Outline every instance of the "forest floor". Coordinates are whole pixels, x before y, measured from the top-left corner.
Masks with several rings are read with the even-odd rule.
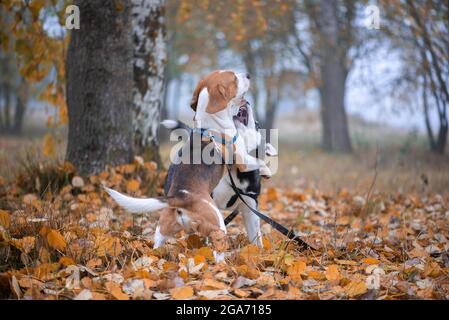
[[[0,298],[47,299],[269,299],[449,299],[449,157],[431,155],[425,148],[425,140],[406,135],[399,137],[385,135],[372,140],[371,135],[355,134],[355,155],[327,154],[318,150],[316,138],[305,131],[301,138],[290,139],[287,134],[279,145],[279,170],[273,178],[264,182],[259,208],[289,228],[294,228],[303,238],[317,246],[318,250],[300,250],[263,222],[264,248],[257,248],[247,242],[240,217],[228,227],[231,247],[225,263],[216,263],[210,249],[197,236],[181,237],[158,250],[152,250],[152,237],[155,226],[154,218],[130,215],[117,207],[101,188],[102,184],[138,197],[161,192],[166,173],[158,171],[154,163],[142,161],[138,158],[131,164],[108,169],[98,175],[87,178],[78,177],[70,165],[44,160],[39,155],[42,139],[0,137]],[[163,146],[162,151],[164,159],[168,159],[169,146]]]

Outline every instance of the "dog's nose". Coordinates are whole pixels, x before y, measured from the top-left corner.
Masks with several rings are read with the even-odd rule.
[[[246,78],[249,79],[251,78],[249,73],[246,73]]]

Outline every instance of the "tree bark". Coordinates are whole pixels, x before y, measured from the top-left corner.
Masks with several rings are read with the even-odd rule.
[[[160,119],[160,114],[163,96],[165,67],[167,58],[165,32],[165,0],[132,0],[132,22],[134,46],[134,76],[133,99],[133,112],[134,144],[137,153],[143,154],[146,159],[155,161],[161,163],[159,152],[159,143],[157,135]]]
[[[345,88],[348,72],[345,64],[346,62],[347,49],[339,45],[339,27],[337,14],[338,12],[337,3],[333,1],[321,0],[320,21],[320,32],[322,36],[321,43],[320,72],[320,77],[321,81],[320,88],[322,127],[322,142],[324,150],[348,153],[352,152],[345,107]]]
[[[18,90],[17,97],[16,105],[12,130],[12,134],[21,135],[23,127],[23,122],[26,112],[29,95],[29,86],[25,79],[21,78]]]
[[[102,171],[107,164],[114,165],[130,162],[133,158],[132,129],[132,90],[133,76],[132,72],[133,50],[131,34],[131,23],[130,6],[128,1],[92,0],[88,1],[77,0],[74,4],[79,6],[81,14],[81,28],[72,32],[68,51],[66,68],[67,78],[67,97],[69,124],[68,144],[66,158],[76,166],[80,174],[94,174]]]

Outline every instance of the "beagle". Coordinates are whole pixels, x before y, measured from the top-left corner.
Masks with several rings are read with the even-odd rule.
[[[238,209],[242,214],[248,238],[251,242],[262,247],[262,239],[260,229],[260,223],[259,219],[238,197],[231,186],[230,178],[226,173],[212,192],[211,196],[220,210],[233,210]],[[239,113],[233,118],[239,135],[243,137],[247,148],[247,152],[249,153],[257,149],[262,143],[262,138],[258,129],[258,125],[255,120],[252,107],[248,104],[239,108]],[[233,166],[231,173],[238,189],[245,200],[253,209],[257,209],[261,186],[261,178],[259,170],[255,170],[247,172],[242,172],[235,166]],[[193,129],[181,121],[175,120],[165,120],[160,123],[168,129],[173,130],[182,129],[190,132]],[[277,150],[269,143],[265,143],[265,148],[259,148],[265,150],[265,154],[269,156],[277,156]],[[172,164],[169,168],[168,175],[170,176],[173,166]],[[169,184],[165,184],[165,192],[168,192],[167,188]]]
[[[222,156],[228,161],[232,160],[241,172],[247,172],[259,169],[262,176],[267,177],[271,177],[271,172],[263,160],[259,159],[250,155],[247,151],[244,139],[238,133],[234,119],[244,112],[247,105],[244,95],[248,92],[250,84],[250,75],[247,73],[236,73],[232,71],[223,70],[212,72],[199,81],[194,91],[190,106],[195,111],[194,122],[194,128],[207,129],[207,132],[214,132],[224,137],[224,141],[232,139],[233,145],[232,151],[234,155],[229,155],[225,148],[221,148]]]
[[[186,163],[172,164],[171,169],[167,177],[165,188],[165,199],[146,198],[142,199],[129,197],[109,188],[105,188],[108,193],[120,206],[133,213],[150,213],[161,210],[154,238],[154,248],[158,248],[164,244],[167,239],[174,237],[179,231],[183,230],[188,234],[197,233],[209,239],[214,250],[216,261],[223,260],[228,245],[226,236],[227,232],[222,215],[211,196],[213,191],[225,173],[225,165],[217,161],[210,164],[202,163],[198,164]],[[191,132],[189,141],[180,149],[180,155],[187,153],[190,157],[194,157],[205,149],[210,142],[198,140],[194,136],[200,134],[197,132]],[[196,148],[193,141],[201,141],[201,148]]]

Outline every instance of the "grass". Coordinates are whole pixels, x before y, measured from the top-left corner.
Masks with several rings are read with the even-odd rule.
[[[429,152],[425,137],[397,131],[368,124],[351,123],[352,140],[355,151],[350,155],[323,152],[319,147],[320,137],[320,128],[310,116],[299,119],[282,119],[282,128],[279,132],[279,145],[278,170],[270,180],[264,182],[264,186],[286,187],[296,189],[316,188],[324,192],[333,194],[344,190],[353,191],[368,190],[373,177],[376,154],[378,147],[378,175],[374,192],[391,193],[434,193],[447,194],[449,183],[449,156],[435,155]],[[28,163],[54,163],[62,161],[65,148],[65,139],[59,139],[57,160],[43,160],[40,151],[42,147],[42,138],[26,136],[22,138],[2,136],[0,140],[0,176],[7,180],[15,177],[19,171],[30,174],[40,168],[32,168]],[[161,157],[168,168],[170,147],[174,144],[164,143],[161,147]],[[51,171],[48,167],[39,170],[44,176],[46,170]],[[24,183],[33,184],[23,176]]]

